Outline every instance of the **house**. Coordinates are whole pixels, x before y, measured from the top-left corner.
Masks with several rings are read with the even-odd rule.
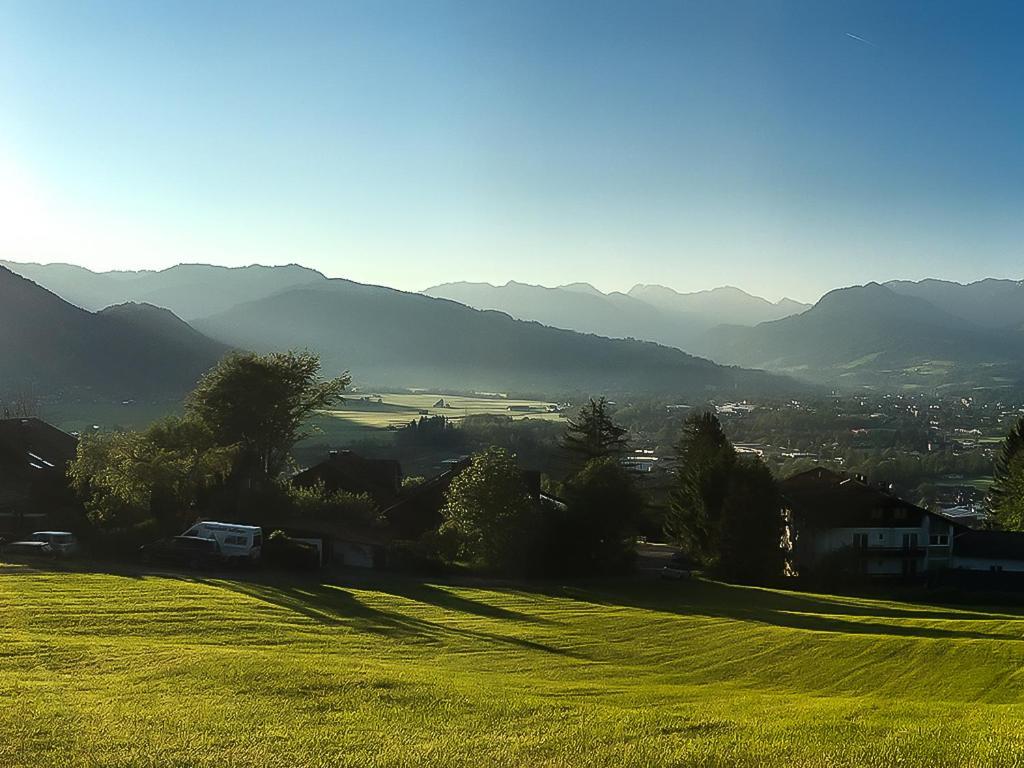
[[[391,505],[385,508],[382,514],[396,538],[410,540],[418,538],[428,531],[438,528],[442,521],[441,510],[445,503],[448,490],[452,482],[471,462],[467,459],[461,459],[450,463],[443,472],[404,494]]]
[[[846,559],[844,565],[864,574],[879,576],[909,577],[927,571],[947,569],[952,565],[955,524],[949,519],[894,496],[886,490],[868,484],[864,479],[819,467],[797,474],[781,482],[780,488],[786,506],[793,567],[797,573],[806,574],[827,566],[830,560]]]
[[[1011,573],[1024,574],[1024,533],[1011,531],[987,530],[975,530],[961,528],[955,533],[951,568],[960,571],[978,571],[994,573]]]
[[[80,508],[69,486],[66,474],[68,464],[74,459],[77,449],[77,438],[37,418],[0,419],[0,536],[13,537],[44,528],[71,528],[80,517]]]
[[[331,450],[325,460],[296,474],[292,481],[297,486],[307,488],[322,483],[327,491],[332,493],[340,491],[359,494],[367,493],[381,506],[391,504],[401,493],[402,473],[399,462],[388,459],[368,459],[348,450]]]

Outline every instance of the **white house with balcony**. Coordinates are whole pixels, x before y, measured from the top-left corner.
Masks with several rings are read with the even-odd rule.
[[[819,467],[791,477],[780,483],[789,521],[792,565],[796,572],[806,574],[827,566],[831,562],[873,576],[911,577],[919,573],[951,567],[955,526],[949,519],[905,501],[855,476],[850,476]]]

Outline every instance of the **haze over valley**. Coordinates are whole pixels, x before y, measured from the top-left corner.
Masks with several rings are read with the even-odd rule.
[[[875,283],[832,290],[811,306],[784,299],[774,303],[732,287],[685,294],[663,286],[637,285],[627,293],[604,293],[583,282],[552,288],[513,282],[501,286],[461,282],[435,286],[416,294],[334,278],[301,266],[225,268],[208,265],[182,265],[160,271],[96,273],[73,265],[5,262],[0,284],[7,311],[28,307],[44,318],[68,317],[62,326],[103,322],[139,337],[138,343],[178,373],[171,376],[122,347],[125,341],[100,342],[101,332],[61,333],[59,361],[93,361],[96,370],[109,369],[111,359],[124,355],[126,372],[139,360],[139,377],[126,376],[122,388],[141,398],[189,384],[218,351],[233,348],[266,351],[307,348],[318,352],[330,373],[348,370],[365,385],[558,394],[583,390],[629,393],[765,395],[789,386],[797,393],[818,386],[850,391],[949,391],[954,388],[1019,390],[1024,377],[1024,284],[991,279],[965,284],[934,280]],[[7,377],[17,370],[24,383],[64,387],[70,378],[11,353]],[[11,322],[7,344],[36,350],[48,323]],[[78,388],[101,395],[100,377]],[[146,370],[155,388],[148,392]]]

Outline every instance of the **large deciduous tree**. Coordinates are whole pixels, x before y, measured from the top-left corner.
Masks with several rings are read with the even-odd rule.
[[[303,352],[261,354],[235,353],[226,357],[202,379],[187,401],[187,412],[208,425],[222,445],[236,445],[239,451],[237,470],[243,477],[259,481],[276,478],[287,466],[292,446],[303,437],[302,428],[312,413],[336,403],[350,382],[348,373],[326,381],[320,377],[320,361],[317,355]]]
[[[598,458],[621,455],[628,449],[628,431],[623,427],[615,423],[608,412],[608,404],[605,397],[596,400],[592,399],[581,409],[576,417],[569,420],[566,434],[563,441],[564,448],[582,458],[583,462]]]
[[[458,542],[459,556],[476,566],[506,572],[522,572],[530,567],[529,547],[537,531],[538,510],[527,489],[513,456],[503,449],[492,447],[472,458],[470,465],[454,479],[447,493],[445,505],[442,510],[445,521],[442,526],[442,534],[453,535]]]
[[[170,417],[157,422],[144,432],[131,431],[89,435],[81,439],[76,457],[69,467],[69,476],[75,489],[85,500],[86,511],[92,523],[102,529],[128,529],[150,523],[167,532],[177,532],[195,517],[195,505],[201,492],[224,478],[231,469],[235,454],[235,447],[219,445],[207,425],[193,418]]]

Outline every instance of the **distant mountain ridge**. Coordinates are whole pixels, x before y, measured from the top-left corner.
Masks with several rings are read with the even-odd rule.
[[[240,303],[257,299],[301,285],[327,280],[323,273],[297,265],[271,267],[256,265],[245,267],[225,267],[197,264],[182,264],[158,271],[118,272],[94,272],[78,266],[66,264],[29,264],[0,261],[0,265],[41,285],[74,305],[93,311],[128,302],[145,303],[168,309],[179,317],[188,320],[225,310]]]
[[[830,291],[813,308],[801,314],[747,328],[726,325],[709,331],[695,347],[717,361],[784,372],[817,382],[836,385],[897,387],[988,386],[1021,386],[1024,381],[1024,335],[1015,329],[986,326],[972,322],[923,298],[876,283]]]
[[[200,334],[168,311],[145,305],[124,305],[93,313],[70,304],[31,281],[0,266],[0,386],[4,391],[24,388],[38,394],[73,393],[77,396],[122,399],[182,396],[227,351],[227,347]]]
[[[990,328],[1013,328],[1024,325],[1024,281],[991,278],[965,284],[933,279],[917,281],[890,281],[884,285],[897,293],[926,300],[946,312],[980,326]]]
[[[455,302],[283,268],[248,268],[233,270],[192,265],[156,273],[92,275],[103,279],[85,286],[94,302],[127,295],[129,299],[94,313],[75,306],[22,277],[3,269],[10,291],[31,295],[31,301],[6,303],[0,317],[9,344],[21,345],[3,358],[10,375],[44,383],[48,387],[132,398],[167,392],[182,393],[230,347],[258,350],[309,349],[320,353],[327,374],[350,370],[359,382],[465,390],[550,392],[616,392],[748,395],[789,392],[801,385],[782,377],[718,365],[671,348],[647,342],[608,339],[516,320],[500,312],[481,312]],[[145,299],[156,294],[211,311],[187,324],[170,311]],[[73,282],[78,268],[42,270],[51,279],[70,279],[65,291],[88,292]],[[566,292],[583,302],[596,300],[593,295]],[[657,311],[641,306],[642,313],[657,315]],[[225,286],[225,281],[240,281],[243,285]],[[237,303],[239,295],[257,296]]]
[[[774,303],[729,286],[686,294],[658,285],[637,284],[628,292],[604,293],[585,281],[552,288],[511,281],[501,286],[469,282],[445,283],[415,294],[330,278],[302,266],[225,268],[206,265],[181,265],[157,272],[94,273],[76,266],[12,264],[14,271],[30,276],[74,305],[105,310],[97,315],[149,334],[150,343],[183,350],[211,343],[204,333],[227,345],[258,349],[308,347],[321,352],[327,365],[352,369],[358,379],[380,383],[493,389],[524,388],[540,392],[610,388],[622,391],[700,391],[772,388],[780,381],[711,364],[763,369],[834,387],[1024,387],[1024,281],[989,279],[963,284],[940,280],[894,281],[835,289],[810,306],[786,298]],[[12,314],[3,318],[7,328],[19,328]],[[178,319],[186,316],[201,333]]]
[[[811,306],[786,298],[774,303],[732,286],[724,286],[708,290],[686,293],[681,293],[661,285],[650,285],[638,284],[629,291],[630,296],[662,309],[699,316],[708,327],[722,324],[753,325],[779,319],[805,311]]]
[[[227,344],[260,350],[307,347],[319,353],[328,372],[350,369],[360,381],[374,383],[404,382],[405,386],[445,389],[560,393],[577,392],[618,392],[692,394],[727,393],[741,396],[792,391],[797,383],[760,372],[720,366],[670,347],[632,340],[615,340],[518,320],[502,312],[477,310],[454,301],[332,278],[326,282],[276,294],[195,322],[199,330]]]
[[[788,300],[775,304],[732,287],[683,294],[659,285],[636,285],[627,293],[604,293],[586,283],[576,283],[552,288],[510,281],[500,287],[485,283],[456,282],[438,285],[424,290],[425,295],[453,300],[478,309],[502,311],[517,319],[537,321],[554,327],[617,338],[635,338],[687,349],[702,332],[722,323],[752,325],[807,310],[809,306]]]
[[[474,309],[504,312],[515,319],[538,322],[552,327],[614,338],[634,338],[679,347],[692,338],[698,326],[696,320],[672,315],[621,293],[604,294],[588,284],[577,283],[570,286],[550,288],[511,281],[502,286],[464,282],[443,284],[422,291],[424,295],[458,302]]]

